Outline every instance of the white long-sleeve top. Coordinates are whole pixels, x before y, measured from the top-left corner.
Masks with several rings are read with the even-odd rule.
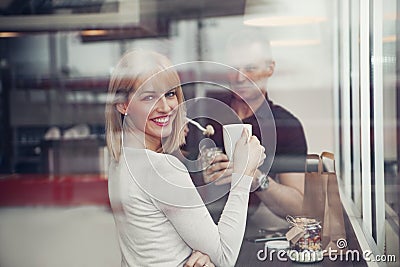
[[[125,146],[119,162],[112,162],[109,171],[109,196],[119,236],[119,242],[122,255],[122,266],[182,266],[191,254],[193,249],[209,255],[215,266],[233,266],[236,262],[243,238],[245,227],[249,193],[252,177],[238,175],[233,173],[231,192],[218,225],[215,224],[196,189],[184,165],[174,156],[157,153],[150,150],[127,148]]]

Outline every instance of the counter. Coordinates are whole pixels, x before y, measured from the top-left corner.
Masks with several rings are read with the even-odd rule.
[[[4,175],[0,176],[0,206],[65,206],[88,205],[100,205],[109,206],[107,180],[105,176],[98,174],[61,175],[33,174],[13,174],[11,175]]]

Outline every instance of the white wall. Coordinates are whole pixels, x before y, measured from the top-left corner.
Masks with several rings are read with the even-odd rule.
[[[67,62],[63,63],[68,66],[71,72],[71,76],[80,77],[95,77],[97,76],[101,77],[108,76],[112,70],[113,66],[116,64],[120,57],[119,44],[116,42],[106,42],[84,43],[80,42],[80,36],[72,33],[67,35],[66,42],[67,40]]]

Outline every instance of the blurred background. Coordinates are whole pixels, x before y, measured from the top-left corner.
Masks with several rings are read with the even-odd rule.
[[[114,224],[108,201],[107,178],[108,155],[105,147],[104,114],[109,76],[122,54],[134,48],[152,49],[165,54],[176,64],[197,60],[223,62],[225,41],[234,33],[242,29],[251,28],[271,40],[273,58],[276,62],[275,74],[268,80],[268,94],[273,101],[291,111],[303,124],[310,153],[334,152],[346,211],[358,227],[357,238],[375,251],[399,255],[399,189],[400,99],[398,54],[399,0],[296,0],[236,0],[224,1],[196,0],[0,0],[0,266],[118,266],[120,258]],[[220,89],[206,84],[189,84],[185,90],[186,98],[203,96]],[[212,69],[194,69],[190,64],[179,71],[182,80],[215,75]]]

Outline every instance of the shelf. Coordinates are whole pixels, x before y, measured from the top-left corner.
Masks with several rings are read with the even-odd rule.
[[[17,81],[15,87],[16,90],[51,90],[55,89],[72,90],[85,90],[102,91],[106,92],[108,87],[109,81],[109,77],[93,77],[71,78],[54,79],[46,78],[41,78],[41,79],[26,77],[27,78],[22,78]]]

